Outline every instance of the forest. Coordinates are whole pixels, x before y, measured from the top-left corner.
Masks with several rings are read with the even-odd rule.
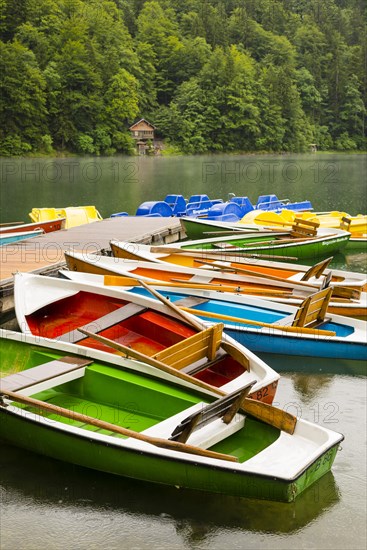
[[[365,0],[13,0],[0,0],[0,155],[50,154],[62,151],[80,154],[110,155],[117,153],[134,153],[134,143],[127,128],[134,122],[144,117],[155,126],[159,135],[173,150],[190,154],[221,151],[264,152],[306,152],[314,142],[319,150],[353,151],[367,149],[365,121],[367,92],[367,4]]]

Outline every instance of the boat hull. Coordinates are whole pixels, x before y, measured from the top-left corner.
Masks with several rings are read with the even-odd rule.
[[[254,352],[260,352],[278,354],[292,356],[297,356],[359,360],[367,360],[367,352],[366,345],[353,342],[332,342],[330,338],[322,338],[315,335],[313,338],[304,338],[301,340],[297,337],[284,334],[272,334],[259,331],[246,331],[230,328],[230,325],[225,325],[225,332],[237,341]]]
[[[0,229],[0,235],[7,233],[17,233],[27,231],[31,231],[41,229],[46,233],[57,231],[63,229],[65,225],[65,218],[57,218],[52,220],[33,223],[28,224],[24,224],[6,227]]]
[[[19,232],[15,232],[0,234],[0,246],[4,246],[10,244],[20,241],[40,236],[44,233],[43,230],[35,230],[33,231]]]
[[[244,472],[233,469],[185,460],[185,457],[171,458],[148,452],[141,449],[131,449],[78,436],[47,425],[37,423],[23,415],[19,417],[6,409],[2,409],[2,420],[0,424],[0,437],[9,443],[19,446],[27,450],[53,458],[81,466],[117,475],[155,483],[190,489],[249,498],[291,502],[308,487],[319,479],[330,470],[336,455],[338,444],[330,448],[309,465],[299,477],[291,481],[287,481],[273,477]]]
[[[352,250],[367,251],[367,237],[355,237],[354,238],[353,233],[346,247],[346,251],[349,252]]]
[[[272,254],[279,260],[282,256],[286,259],[293,257],[298,260],[323,257],[335,254],[344,248],[347,244],[349,239],[349,235],[341,235],[329,239],[314,241],[306,241],[302,243],[294,243],[272,246],[265,243],[263,245],[249,246],[244,245],[243,247],[234,249],[230,251],[234,260],[236,256],[240,257],[244,254],[248,254],[265,255],[269,258]],[[210,248],[200,248],[200,245],[185,245],[181,247],[185,250],[198,250],[202,251],[214,249]]]

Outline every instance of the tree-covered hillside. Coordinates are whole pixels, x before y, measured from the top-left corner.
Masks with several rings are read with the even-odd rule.
[[[96,154],[132,151],[133,145],[127,128],[138,118],[146,118],[154,124],[163,138],[188,153],[237,150],[248,151],[304,151],[314,142],[321,149],[353,150],[366,149],[367,43],[366,19],[367,8],[364,0],[17,0],[0,0],[0,155],[14,155],[54,149]]]

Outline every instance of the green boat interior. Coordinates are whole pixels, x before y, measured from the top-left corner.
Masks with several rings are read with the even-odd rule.
[[[52,387],[52,381],[57,385],[57,378],[51,380],[50,388],[33,393],[32,397],[45,403],[60,407],[137,432],[142,432],[204,400],[203,395],[198,392],[168,382],[110,365],[94,362],[85,367],[85,375]],[[240,462],[247,460],[274,442],[279,436],[279,430],[249,417],[247,417],[243,428],[212,446],[211,450],[236,456]],[[8,340],[8,346],[1,346],[1,355],[6,360],[1,362],[2,368],[2,376],[43,365],[47,360],[52,361],[61,357],[52,352],[37,351],[36,346],[31,346]],[[73,426],[119,438],[126,437],[115,432],[62,416],[51,411],[42,411],[42,416]],[[30,412],[40,414],[40,409],[31,405],[17,405]],[[16,357],[20,357],[20,350],[23,349],[22,362],[15,363]],[[4,350],[10,347],[8,355]],[[33,371],[29,371],[26,375],[30,376]],[[205,400],[211,401],[206,395]]]

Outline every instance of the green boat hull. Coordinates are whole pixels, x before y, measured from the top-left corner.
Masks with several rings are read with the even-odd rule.
[[[218,233],[225,231],[231,231],[231,227],[229,225],[228,230],[223,227],[223,223],[216,225],[214,221],[209,224],[211,225],[204,224],[200,222],[200,219],[198,220],[194,218],[192,219],[184,218],[186,219],[181,219],[181,222],[184,227],[185,232],[188,239],[192,240],[199,239],[203,239],[217,236]],[[236,229],[232,230],[235,234]]]
[[[349,241],[346,246],[346,252],[355,251],[363,252],[367,252],[367,238],[358,240],[359,239],[353,239],[353,234],[351,238]]]
[[[266,241],[271,237],[256,237],[242,241],[240,240],[232,241],[237,249],[220,249],[209,243],[203,245],[199,244],[183,245],[180,247],[184,250],[196,250],[201,253],[207,251],[215,251],[219,254],[225,255],[227,251],[231,254],[231,258],[235,259],[236,256],[240,257],[244,254],[249,255],[265,255],[269,258],[273,255],[277,260],[283,257],[287,259],[291,257],[299,260],[331,256],[343,249],[348,243],[349,236],[339,236],[328,240],[299,242],[282,245],[267,245]],[[248,246],[249,243],[261,240],[264,242],[260,245]]]
[[[74,419],[68,419],[53,412],[43,412],[31,405],[18,405],[16,409],[2,405],[0,409],[0,438],[9,443],[33,452],[88,468],[140,480],[190,489],[237,496],[288,502],[293,500],[308,487],[330,470],[335,457],[338,445],[332,446],[314,461],[295,479],[290,480],[269,475],[251,473],[236,468],[235,463],[228,463],[226,468],[199,459],[185,453],[166,453],[152,445],[150,450],[148,446],[129,447],[125,436],[97,428]],[[88,415],[136,432],[141,432],[202,401],[203,395],[195,391],[129,370],[96,361],[86,367],[83,376],[34,394],[34,398],[57,407],[62,407],[84,415]],[[278,429],[248,416],[243,428],[212,446],[210,450],[235,456],[240,463],[244,463],[275,442],[280,434]],[[0,343],[2,376],[37,366],[64,355],[43,347],[12,340],[1,339]]]
[[[0,436],[9,443],[19,446],[20,442],[22,447],[28,450],[60,460],[108,473],[155,483],[241,497],[291,502],[308,487],[330,470],[337,451],[337,446],[332,448],[297,479],[289,483],[269,477],[264,477],[228,470],[224,471],[210,466],[170,459],[155,455],[113,446],[63,433],[25,419],[20,419],[5,411],[1,419]]]

